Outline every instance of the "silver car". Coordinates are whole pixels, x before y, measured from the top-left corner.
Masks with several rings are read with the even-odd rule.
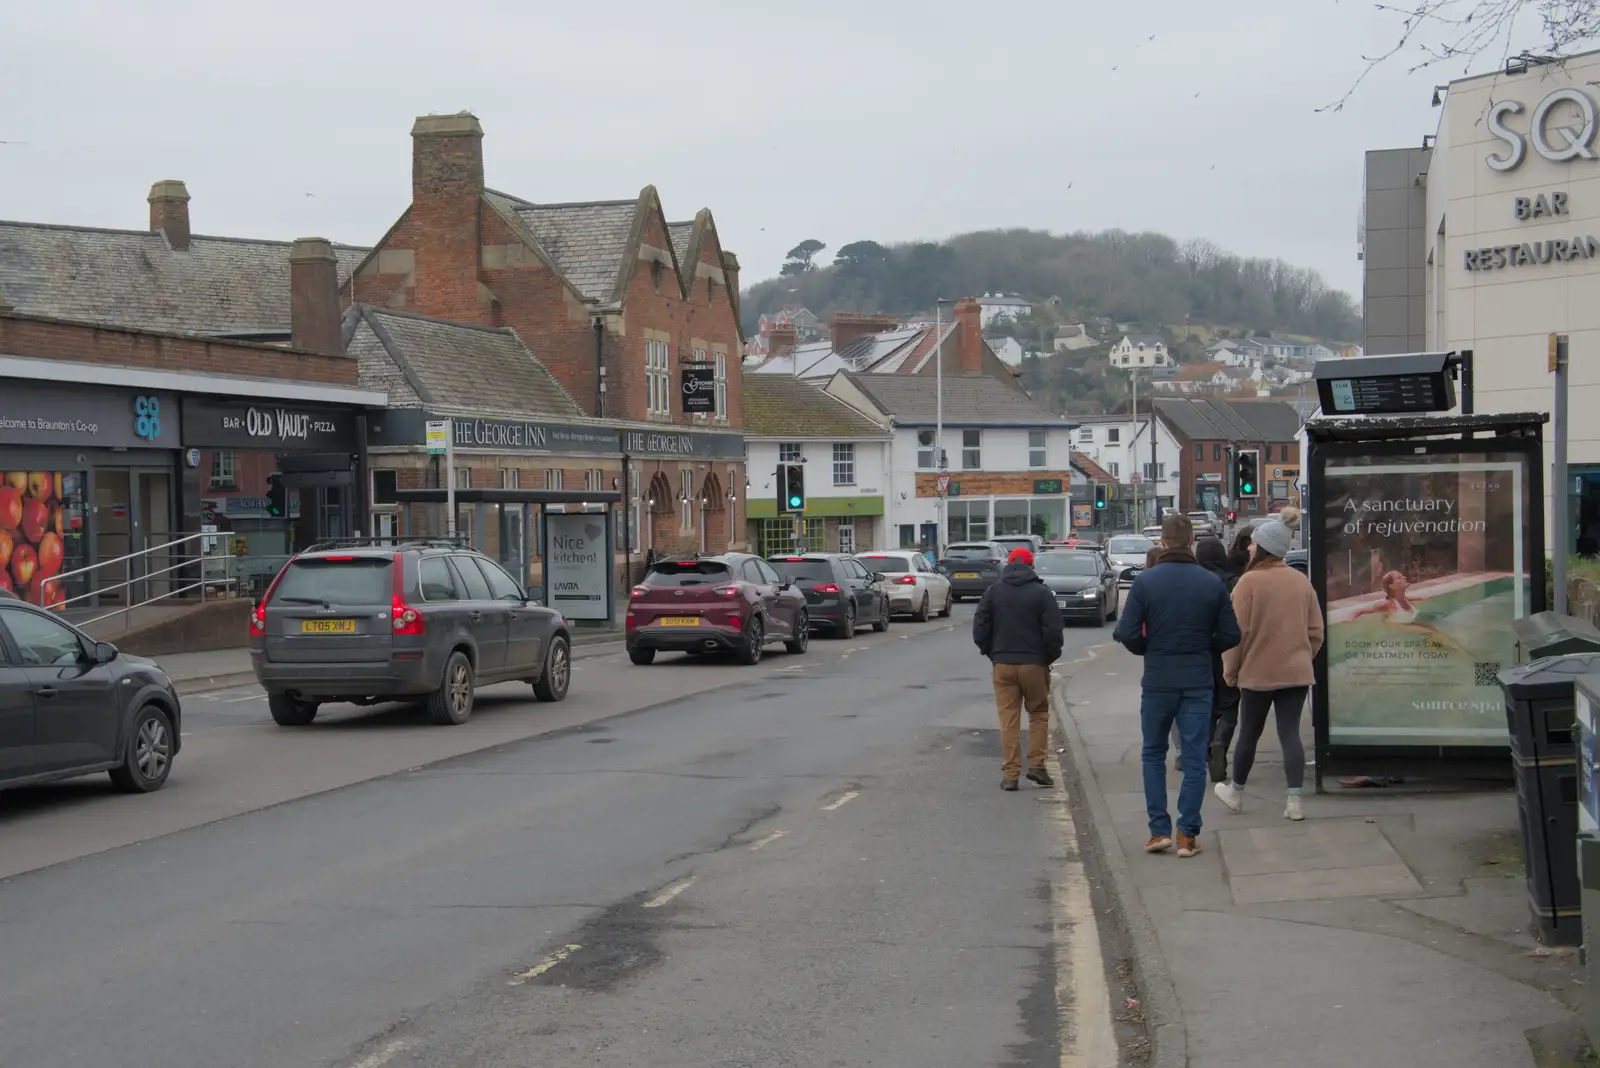
[[[1106,554],[1117,570],[1119,587],[1130,587],[1133,580],[1144,567],[1149,551],[1156,543],[1145,535],[1122,534],[1111,537],[1106,544]]]
[[[249,644],[254,674],[268,694],[270,713],[281,726],[307,726],[323,703],[369,704],[418,698],[436,723],[461,724],[471,716],[477,685],[513,680],[529,681],[540,701],[563,701],[571,678],[571,633],[562,614],[541,606],[497,563],[478,553],[443,542],[415,542],[398,545],[314,548],[289,560],[251,614]]]

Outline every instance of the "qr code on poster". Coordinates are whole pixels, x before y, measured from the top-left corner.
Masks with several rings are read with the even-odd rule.
[[[1501,664],[1497,662],[1474,662],[1474,681],[1476,686],[1493,686],[1498,685],[1498,676],[1501,670]]]

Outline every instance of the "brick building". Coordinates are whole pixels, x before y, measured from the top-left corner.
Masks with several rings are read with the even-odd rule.
[[[1183,399],[1159,399],[1154,402],[1158,420],[1177,442],[1178,466],[1178,509],[1223,511],[1227,494],[1229,449],[1260,451],[1260,495],[1235,504],[1240,516],[1263,514],[1274,505],[1299,504],[1299,432],[1303,422],[1293,405],[1280,401],[1239,400],[1194,397]]]
[[[626,465],[630,510],[645,513],[634,548],[675,553],[742,542],[740,500],[744,486],[737,259],[723,250],[709,209],[687,222],[668,222],[653,186],[626,200],[540,205],[485,186],[481,125],[473,115],[420,116],[413,125],[413,201],[358,265],[344,290],[346,304],[411,313],[439,322],[502,331],[520,354],[530,354],[563,390],[562,419],[604,420],[618,433],[618,448],[598,470],[617,473]],[[711,379],[709,412],[684,412],[683,371],[695,365]],[[479,398],[456,395],[471,415],[497,404],[492,376]],[[591,470],[589,453],[551,459],[552,470]],[[485,456],[485,466],[503,470],[502,461]]]

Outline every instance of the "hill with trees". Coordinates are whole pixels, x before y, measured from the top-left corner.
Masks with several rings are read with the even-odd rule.
[[[932,311],[935,298],[978,295],[989,292],[1017,293],[1036,304],[1036,322],[1018,324],[1018,338],[1034,338],[1061,322],[1130,321],[1150,330],[1204,324],[1250,333],[1292,333],[1330,340],[1352,340],[1361,337],[1361,316],[1351,296],[1328,285],[1317,272],[1274,260],[1239,257],[1203,239],[1180,243],[1165,235],[1115,230],[1054,235],[1043,231],[1019,229],[967,233],[942,241],[887,245],[860,239],[837,247],[831,265],[815,265],[827,244],[813,237],[794,246],[778,277],[752,285],[742,301],[746,334],[754,334],[759,316],[799,304],[826,318],[833,310],[882,311],[906,316]]]

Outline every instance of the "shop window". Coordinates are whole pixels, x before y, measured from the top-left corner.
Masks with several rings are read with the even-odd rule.
[[[901,549],[912,549],[916,547],[916,529],[914,524],[900,524],[898,528],[898,544]]]
[[[984,541],[990,537],[989,511],[989,500],[972,500],[952,499],[947,502],[947,542]]]
[[[1043,468],[1047,466],[1047,432],[1043,430],[1032,430],[1028,431],[1029,439],[1029,467],[1034,468]],[[1092,441],[1092,429],[1089,436],[1086,440]]]
[[[1030,526],[1030,509],[1028,499],[1012,499],[1010,500],[995,500],[994,505],[994,536],[1014,536],[1032,533]]]
[[[832,447],[832,466],[833,484],[837,486],[854,486],[856,481],[854,443],[835,443]]]
[[[374,468],[370,473],[372,505],[395,505],[398,501],[398,472],[392,469]]]
[[[841,520],[838,527],[838,549],[839,553],[853,554],[857,551],[856,546],[856,537],[855,522],[854,518]]]
[[[235,454],[230,451],[219,451],[212,452],[211,463],[210,485],[214,488],[236,488]]]
[[[767,556],[795,550],[795,522],[792,517],[762,519],[759,532],[760,538],[760,555]],[[824,521],[819,518],[808,518],[803,521],[799,550],[806,552],[825,552],[826,529]]]
[[[962,430],[962,466],[964,470],[978,470],[982,468],[981,453],[981,431],[976,429]]]

